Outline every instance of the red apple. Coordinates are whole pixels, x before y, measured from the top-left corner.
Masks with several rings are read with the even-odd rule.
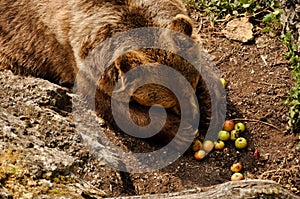
[[[206,154],[207,153],[203,150],[200,150],[194,153],[194,157],[196,160],[200,160],[204,158]]]
[[[226,120],[223,125],[223,130],[230,132],[232,129],[233,131],[234,125],[234,121],[232,120]]]
[[[260,154],[258,150],[256,149],[253,154],[254,158],[256,158],[256,159],[260,157]]]

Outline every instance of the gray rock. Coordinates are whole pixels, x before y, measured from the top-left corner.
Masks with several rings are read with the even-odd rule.
[[[71,115],[72,107],[70,94],[69,90],[41,79],[30,77],[23,77],[14,75],[9,71],[0,71],[0,177],[1,187],[6,189],[0,189],[0,198],[83,198],[82,194],[86,196],[97,197],[105,196],[104,192],[87,183],[74,173],[80,172],[84,169],[88,170],[89,166],[85,166],[93,159],[85,147],[81,142],[80,136],[76,129]],[[94,166],[104,167],[103,163],[94,161]],[[89,175],[96,175],[97,171],[92,171]]]

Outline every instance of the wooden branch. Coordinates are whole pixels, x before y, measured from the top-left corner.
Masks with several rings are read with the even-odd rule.
[[[237,121],[241,121],[254,122],[261,123],[265,125],[269,126],[275,129],[280,132],[283,132],[281,129],[270,123],[261,121],[262,120],[253,119],[239,118],[234,118],[236,119],[232,119],[230,120]]]
[[[300,199],[300,197],[293,194],[285,189],[280,185],[274,181],[266,180],[244,180],[240,181],[232,182],[227,182],[222,184],[209,187],[205,188],[198,188],[190,190],[175,193],[161,194],[150,195],[136,196],[122,197],[122,199],[166,199],[164,198],[173,199],[187,199],[185,198],[193,199],[197,199],[201,198],[206,199],[216,198],[229,199],[254,198],[283,198]]]

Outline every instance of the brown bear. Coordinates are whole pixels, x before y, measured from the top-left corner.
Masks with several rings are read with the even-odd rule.
[[[163,64],[171,67],[180,72],[190,84],[197,96],[200,109],[200,128],[206,129],[211,119],[211,98],[206,83],[193,65],[176,53],[161,49],[141,49],[129,51],[118,56],[110,66],[101,69],[96,63],[102,60],[92,61],[97,55],[95,49],[103,42],[109,38],[122,32],[137,28],[148,27],[166,28],[183,34],[197,42],[193,32],[193,25],[185,10],[184,6],[180,0],[45,0],[0,0],[0,68],[12,70],[15,74],[30,75],[43,78],[67,87],[72,87],[79,72],[87,65],[98,68],[102,74],[93,74],[97,79],[97,90],[95,100],[97,114],[107,120],[112,126],[116,127],[111,111],[111,98],[115,84],[121,79],[125,87],[135,81],[130,82],[122,80],[125,73],[140,65],[148,65]],[[166,122],[155,138],[167,143],[175,136],[181,121],[181,111],[184,107],[170,90],[160,85],[148,84],[138,88],[130,98],[130,110],[131,118],[136,124],[144,126],[150,123],[149,108],[154,105],[159,105],[165,108],[167,113]],[[186,133],[181,137],[176,145],[180,145],[195,136],[195,126],[185,129]],[[85,95],[90,95],[88,87],[95,82],[83,73],[81,82],[87,89]],[[176,50],[176,38],[165,36],[165,41]],[[210,83],[215,84],[220,80],[210,73]],[[121,118],[126,107],[120,104],[119,108]],[[215,93],[217,99],[222,97],[219,93]],[[154,77],[161,74],[153,72]],[[215,116],[216,122],[221,120]]]

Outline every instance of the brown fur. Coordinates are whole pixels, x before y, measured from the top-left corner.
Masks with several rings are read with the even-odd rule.
[[[113,35],[130,29],[142,27],[152,27],[169,28],[192,37],[193,30],[191,21],[186,15],[184,7],[179,0],[66,0],[0,0],[0,67],[11,70],[19,74],[41,77],[65,86],[72,86],[79,70],[87,61],[87,56],[102,42]],[[206,87],[197,70],[179,56],[166,51],[145,49],[138,51],[129,52],[117,58],[112,66],[108,67],[99,82],[96,97],[96,109],[98,114],[106,119],[109,123],[113,123],[110,107],[110,98],[114,85],[123,74],[135,67],[142,64],[164,64],[172,67],[184,75],[199,97],[201,108],[207,109],[201,118],[206,124],[209,120],[210,103]],[[168,117],[165,126],[160,132],[160,139],[168,143],[175,134],[180,120],[180,108],[177,100],[172,92],[161,86],[153,84],[138,88],[132,97],[131,115],[134,122],[141,125],[149,124],[148,110],[149,106],[159,104],[168,109]],[[194,136],[192,129],[186,129],[187,137]],[[84,83],[88,87],[90,80],[86,79]],[[120,110],[125,109],[120,104]],[[182,138],[183,143],[186,138]]]

